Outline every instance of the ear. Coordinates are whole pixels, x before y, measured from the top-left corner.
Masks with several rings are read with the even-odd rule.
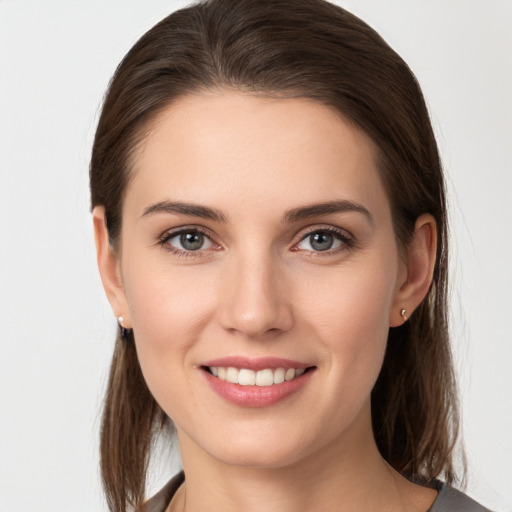
[[[404,276],[400,278],[399,287],[395,295],[392,309],[390,313],[390,327],[395,327],[403,324],[411,315],[427,294],[431,285],[436,258],[437,244],[437,231],[435,219],[429,214],[424,214],[417,218],[412,239],[406,249],[406,262]],[[405,308],[405,319],[400,313]]]
[[[105,211],[104,206],[95,206],[92,212],[98,267],[105,292],[116,317],[123,316],[122,326],[126,328],[131,328],[131,321],[120,270],[120,260],[110,243],[106,224]]]

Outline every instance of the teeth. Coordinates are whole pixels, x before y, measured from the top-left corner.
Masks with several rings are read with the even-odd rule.
[[[291,368],[292,369],[288,369],[285,374],[285,380],[287,381],[292,380],[295,376],[295,369]]]
[[[285,370],[284,368],[270,369],[255,371],[243,368],[239,369],[232,367],[209,367],[211,374],[224,381],[232,383],[237,383],[244,386],[249,386],[253,385],[265,387],[291,380],[304,374],[305,369],[301,368],[297,369],[291,368]]]
[[[274,384],[279,384],[285,381],[285,372],[284,368],[279,368],[274,371],[274,380],[273,378]]]
[[[242,385],[255,385],[256,377],[256,375],[254,371],[247,369],[241,369],[239,372],[238,379],[238,383]]]
[[[256,373],[256,385],[259,386],[270,386],[275,383],[274,382],[273,375],[273,371],[269,369],[264,369],[266,370],[261,370]]]
[[[238,383],[238,376],[239,372],[236,368],[232,367],[228,367],[226,371],[226,381],[232,383]]]

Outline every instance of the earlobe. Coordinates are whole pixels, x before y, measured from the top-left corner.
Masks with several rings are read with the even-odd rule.
[[[128,309],[122,280],[120,270],[120,262],[118,256],[111,245],[109,240],[109,236],[105,218],[105,210],[103,206],[96,206],[93,210],[93,221],[97,260],[98,267],[105,292],[116,317],[124,315],[124,326],[127,327],[129,322],[127,317]]]
[[[395,327],[401,325],[413,315],[413,311],[420,304],[427,294],[431,285],[435,266],[437,249],[437,232],[435,219],[429,214],[422,214],[416,221],[413,237],[406,250],[406,277],[397,290],[390,315],[390,327]]]

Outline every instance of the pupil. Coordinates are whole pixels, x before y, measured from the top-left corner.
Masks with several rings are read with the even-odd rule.
[[[334,240],[333,235],[326,233],[320,233],[322,232],[311,235],[310,239],[310,243],[312,248],[318,251],[324,251],[329,249],[333,244]]]
[[[190,232],[181,234],[180,239],[181,244],[185,249],[194,251],[200,249],[203,244],[204,237],[201,233],[193,232]]]

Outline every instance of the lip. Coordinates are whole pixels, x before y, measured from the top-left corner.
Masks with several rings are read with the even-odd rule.
[[[253,359],[242,357],[226,357],[208,361],[200,366],[200,370],[212,390],[223,399],[237,406],[247,408],[262,408],[272,406],[297,393],[306,386],[315,370],[316,366],[287,359],[269,357]],[[204,367],[230,367],[250,369],[256,371],[266,369],[287,368],[311,368],[311,370],[294,379],[270,386],[244,386],[224,381],[210,374]]]

